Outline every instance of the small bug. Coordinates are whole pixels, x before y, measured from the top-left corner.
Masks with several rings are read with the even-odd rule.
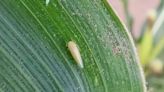
[[[80,52],[76,43],[72,41],[69,41],[68,44],[68,48],[72,56],[80,68],[81,68],[85,67],[83,66],[83,62],[81,57]]]

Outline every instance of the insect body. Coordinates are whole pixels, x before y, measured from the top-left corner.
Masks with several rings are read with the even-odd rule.
[[[78,48],[78,47],[75,42],[71,41],[69,41],[68,44],[68,48],[71,54],[76,62],[80,68],[81,68],[85,67],[83,66],[83,62],[81,57],[80,52]]]

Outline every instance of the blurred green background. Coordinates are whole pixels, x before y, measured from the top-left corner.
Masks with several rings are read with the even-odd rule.
[[[135,43],[142,66],[143,67],[146,79],[148,92],[164,92],[164,67],[163,69],[164,61],[164,0],[109,0],[109,2],[114,8],[116,12],[119,16],[120,18],[126,25],[132,35],[135,42]]]

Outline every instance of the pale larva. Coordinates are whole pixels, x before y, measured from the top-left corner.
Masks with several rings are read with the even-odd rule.
[[[78,47],[75,42],[71,41],[69,41],[68,44],[68,48],[71,54],[76,62],[80,68],[81,68],[85,67],[83,66],[83,62],[81,57],[80,52],[78,48]]]

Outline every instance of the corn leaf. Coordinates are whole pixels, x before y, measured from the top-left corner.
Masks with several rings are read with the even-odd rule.
[[[140,66],[137,57],[133,43],[126,30],[112,9],[105,0],[1,0],[0,3],[0,91],[5,92],[145,92],[145,87],[144,80]],[[76,62],[79,62],[74,60],[67,47],[68,41],[73,41],[76,43],[82,57],[84,68],[79,67]]]

